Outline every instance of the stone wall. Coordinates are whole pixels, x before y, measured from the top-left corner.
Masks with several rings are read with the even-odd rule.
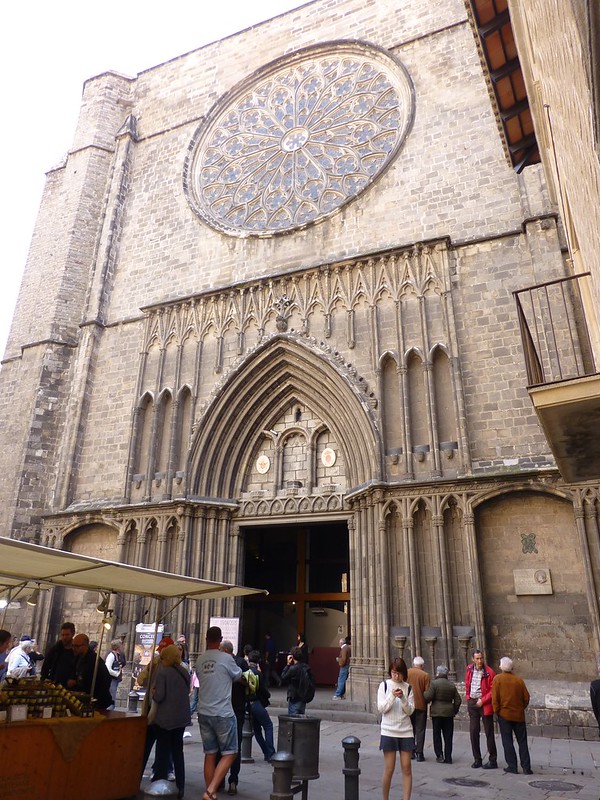
[[[578,547],[591,554],[590,569],[577,565],[572,509],[573,492],[562,485],[529,400],[512,291],[565,274],[563,235],[539,165],[516,176],[506,158],[462,1],[323,0],[128,78],[108,73],[87,81],[74,144],[63,165],[50,172],[0,380],[0,427],[10,438],[0,452],[0,515],[7,531],[62,547],[72,534],[81,546],[94,546],[98,532],[76,535],[80,525],[109,525],[121,560],[233,582],[243,581],[243,524],[332,518],[349,524],[357,685],[367,698],[395,641],[391,629],[410,628],[410,652],[426,647],[426,628],[439,630],[440,647],[460,665],[456,626],[475,630],[479,641],[519,652],[526,669],[585,675],[594,648],[585,611],[600,565],[596,498]],[[187,201],[185,169],[194,135],[217,101],[269,62],[307,46],[351,38],[370,43],[404,64],[414,88],[414,117],[400,153],[366,189],[336,213],[301,229],[278,235],[230,236],[203,223]],[[552,598],[515,599],[513,571],[535,559],[518,548],[520,534],[534,532],[544,544],[539,554],[557,580]],[[173,627],[200,636],[210,613],[206,605],[196,617],[180,607]],[[548,615],[555,618],[566,653],[563,664],[553,657]],[[216,613],[239,613],[240,605],[224,601],[210,606]],[[335,465],[320,460],[326,444],[336,453]],[[257,458],[268,456],[271,471],[258,472]],[[536,625],[524,623],[524,609],[534,614]]]

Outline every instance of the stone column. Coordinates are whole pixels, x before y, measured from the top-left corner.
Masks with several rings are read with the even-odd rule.
[[[456,666],[453,645],[453,636],[451,616],[451,599],[448,575],[447,561],[447,557],[444,534],[444,519],[442,514],[437,514],[432,517],[432,522],[437,540],[438,556],[440,570],[441,584],[441,595],[442,629],[445,641],[445,648],[446,664],[448,665],[451,680],[456,680]]]
[[[184,528],[184,520],[188,519],[184,516],[182,507],[177,509],[178,523],[178,531],[173,545],[176,549],[175,562],[175,572],[179,574],[189,575],[188,569],[180,567],[182,564],[186,564],[185,553],[185,547],[187,540],[186,530]],[[194,601],[186,601],[177,607],[176,614],[177,628],[179,632],[186,632],[187,635],[190,606]]]
[[[183,346],[179,342],[177,350],[174,389],[173,393],[172,414],[169,447],[167,467],[165,478],[166,483],[164,495],[165,499],[171,499],[173,494],[173,477],[176,467],[175,462],[179,453],[178,448],[180,438],[179,434],[181,423],[181,406],[179,393],[178,389],[180,380],[181,364],[183,353]]]
[[[188,534],[188,546],[191,558],[190,563],[190,575],[193,577],[199,577],[203,575],[203,567],[202,558],[204,551],[205,532],[206,520],[206,508],[200,508],[196,510],[194,523]]]
[[[431,438],[433,454],[432,477],[441,477],[442,473],[439,443],[437,414],[435,402],[435,394],[433,376],[433,366],[429,356],[424,364],[425,376],[427,384],[427,394],[430,413],[429,416],[431,420]]]
[[[463,518],[463,531],[465,538],[467,547],[468,569],[472,582],[472,594],[475,636],[477,647],[482,650],[487,661],[485,629],[483,607],[483,597],[481,585],[481,579],[478,560],[477,541],[473,513],[464,513]]]
[[[211,580],[219,580],[216,573],[217,557],[217,510],[211,506],[207,512],[204,561],[205,569],[201,576]],[[209,617],[214,607],[214,601],[201,604],[208,610]]]
[[[600,652],[600,609],[595,587],[584,517],[584,510],[579,499],[577,497],[574,501],[574,511],[584,573],[584,581],[589,611],[591,619],[591,623],[594,647],[596,653]]]
[[[386,534],[387,530],[386,519],[379,516],[377,535],[377,539],[375,544],[376,550],[379,554],[379,558],[377,562],[377,581],[381,589],[379,616],[381,628],[382,641],[388,641],[390,626],[389,583],[391,578],[389,566],[389,549]],[[381,656],[386,656],[382,652]]]
[[[402,524],[403,528],[403,541],[404,561],[406,592],[407,614],[410,621],[410,630],[411,652],[413,656],[420,653],[420,622],[418,610],[418,599],[416,582],[417,568],[414,541],[414,520],[410,508],[410,500],[406,498],[404,504]]]
[[[364,702],[369,709],[373,708],[377,686],[382,678],[384,661],[383,641],[377,641],[380,625],[372,615],[376,613],[377,604],[371,595],[375,595],[379,588],[370,583],[375,577],[376,571],[371,572],[368,561],[376,562],[376,554],[369,549],[375,545],[373,518],[373,511],[363,497],[353,502],[354,516],[348,522],[350,537],[350,559],[353,619],[352,625],[353,631],[353,699]],[[385,636],[387,640],[387,630]]]
[[[446,329],[448,353],[450,357],[453,394],[457,424],[459,471],[460,475],[468,474],[471,468],[467,421],[459,358],[455,355],[459,352],[452,293],[448,288],[442,294],[442,307]],[[438,249],[443,265],[443,271],[446,276],[450,275],[449,255],[447,247],[443,246]]]

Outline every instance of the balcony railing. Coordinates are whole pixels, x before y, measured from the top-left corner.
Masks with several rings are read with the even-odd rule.
[[[529,388],[597,374],[587,323],[583,297],[588,295],[586,284],[591,273],[587,272],[570,277],[552,281],[513,292],[516,301],[521,335],[525,357]]]

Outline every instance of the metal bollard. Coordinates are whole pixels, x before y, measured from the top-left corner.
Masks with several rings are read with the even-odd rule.
[[[294,757],[291,753],[283,752],[278,752],[271,758],[271,764],[273,767],[273,791],[270,796],[270,800],[292,800],[294,794],[291,788],[294,764]]]
[[[128,696],[128,712],[137,712],[138,708],[139,695],[137,692],[131,691]]]
[[[252,755],[252,750],[253,728],[251,722],[250,715],[246,712],[242,732],[241,763],[254,763],[254,759]]]
[[[344,800],[359,800],[359,776],[361,771],[358,766],[359,760],[359,750],[361,742],[357,737],[350,736],[342,739],[342,745],[344,749],[344,766],[343,773],[345,777],[344,788]]]

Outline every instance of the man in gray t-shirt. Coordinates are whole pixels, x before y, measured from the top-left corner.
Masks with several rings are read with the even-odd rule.
[[[241,679],[242,670],[235,662],[233,656],[219,649],[222,639],[222,631],[218,626],[208,628],[206,639],[206,651],[197,659],[196,668],[199,684],[198,717],[204,752],[204,775],[207,783],[206,796],[211,800],[216,799],[216,793],[219,786],[224,779],[238,752],[237,731],[237,724],[231,701],[231,690],[233,681]],[[220,751],[221,757],[217,765],[216,760]]]

